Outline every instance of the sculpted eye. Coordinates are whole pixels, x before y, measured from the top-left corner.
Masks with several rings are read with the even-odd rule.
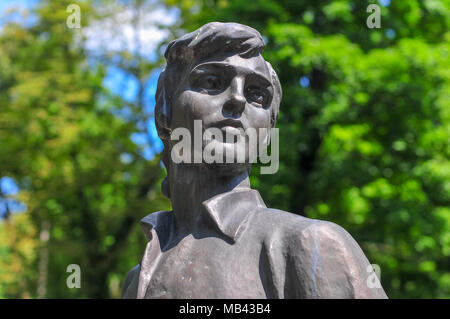
[[[254,103],[262,106],[266,104],[267,98],[267,92],[259,87],[251,86],[246,89],[246,96],[248,100]]]
[[[221,90],[222,88],[222,82],[220,77],[215,75],[206,75],[199,78],[195,83],[195,85],[198,89],[202,90],[213,91]]]

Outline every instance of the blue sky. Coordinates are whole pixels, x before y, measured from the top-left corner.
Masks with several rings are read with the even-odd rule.
[[[13,6],[28,7],[38,2],[37,0],[4,0],[0,1],[0,12],[5,12],[3,11]]]
[[[0,197],[0,217],[6,213],[6,209],[7,205],[11,212],[22,212],[26,210],[26,205],[20,202],[9,197],[9,196],[13,196],[18,193],[19,189],[17,185],[14,180],[8,177],[2,177],[0,180],[0,186],[1,194],[5,195],[5,197]]]
[[[14,8],[27,9],[32,7],[36,5],[39,1],[37,0],[0,0],[0,28],[4,23],[8,22],[4,20],[3,19],[2,15],[8,10],[14,7]],[[16,14],[9,17],[8,21],[11,20],[19,20],[20,16],[20,15]],[[31,23],[32,19],[30,16],[30,21]]]
[[[0,197],[0,216],[6,213],[6,206],[13,212],[21,212],[26,210],[26,206],[22,203],[9,197],[17,194],[19,190],[18,186],[14,180],[6,176],[0,176],[0,188],[1,194],[5,195],[5,198]],[[16,0],[12,1],[6,0],[0,0],[0,29],[5,22],[8,22],[3,19],[3,14],[9,9],[13,7],[17,7],[26,9],[36,4],[39,1],[33,0]],[[20,17],[17,15],[13,15],[11,19],[17,19]]]
[[[109,67],[107,74],[104,80],[104,85],[110,89],[112,93],[119,95],[128,101],[132,101],[136,98],[138,86],[136,80],[119,69],[114,67]],[[150,120],[147,124],[147,133],[136,133],[129,137],[137,144],[141,145],[143,150],[142,155],[147,159],[152,159],[154,155],[162,150],[162,143],[157,135],[154,121]],[[10,198],[18,193],[19,189],[15,181],[7,176],[0,176],[0,191],[9,198],[0,198],[0,216],[6,212],[6,203],[10,210],[14,212],[26,211],[26,206],[17,201]],[[11,21],[11,18],[7,20],[2,19],[2,15],[10,8],[15,7],[26,9],[33,7],[40,1],[36,0],[20,0],[8,1],[0,0],[0,30],[4,23]],[[156,86],[160,70],[156,70],[152,73],[145,90],[145,106],[146,111],[150,111],[154,110]],[[165,35],[159,34],[157,30],[151,28],[147,28],[142,35],[145,39],[152,38],[153,42],[157,41]],[[97,36],[101,37],[104,33],[101,25],[99,28],[92,30],[91,35],[94,45],[97,41]],[[156,43],[150,43],[147,45],[146,56],[151,57],[156,55],[152,48],[156,48]],[[169,23],[174,20],[176,16],[176,12],[172,12],[167,15]],[[18,19],[21,15],[13,15],[12,20]],[[154,11],[155,14],[160,16],[166,14]],[[109,44],[115,40],[107,39]],[[94,47],[88,49],[99,49]],[[150,137],[151,145],[148,142]],[[32,16],[30,20],[26,22],[32,21]]]

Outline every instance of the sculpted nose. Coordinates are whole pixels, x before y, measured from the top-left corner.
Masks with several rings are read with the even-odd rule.
[[[246,100],[244,93],[244,79],[234,78],[231,83],[230,88],[230,94],[228,99],[225,103],[223,107],[226,115],[234,117],[239,117],[245,108]]]

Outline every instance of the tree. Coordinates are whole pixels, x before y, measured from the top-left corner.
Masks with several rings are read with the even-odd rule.
[[[33,228],[42,235],[48,227],[49,241],[40,240],[40,248],[35,257],[23,263],[27,273],[15,275],[26,277],[28,273],[39,272],[38,278],[31,276],[32,297],[76,297],[105,298],[111,296],[109,285],[111,280],[116,283],[138,261],[145,246],[144,236],[138,234],[138,222],[147,212],[167,207],[167,201],[160,196],[159,187],[162,170],[157,157],[150,161],[143,156],[143,147],[130,140],[131,135],[142,130],[137,121],[144,109],[134,108],[130,117],[116,115],[128,105],[121,97],[111,94],[103,84],[107,67],[99,63],[90,63],[82,44],[84,39],[82,33],[66,27],[67,7],[72,1],[47,1],[40,2],[35,10],[36,22],[30,25],[10,23],[3,27],[0,37],[0,170],[0,176],[8,176],[17,182]],[[82,276],[81,289],[68,289],[65,284],[68,274],[65,268],[70,264],[80,264]],[[84,27],[96,13],[88,2],[80,2]],[[21,297],[20,288],[0,290],[5,297]],[[21,252],[16,249],[5,250],[10,259]],[[44,285],[39,294],[34,289],[39,279]],[[17,218],[12,218],[13,227],[18,228]],[[14,269],[12,264],[7,270],[12,277]],[[37,235],[29,231],[30,241]],[[48,253],[48,263],[44,258]],[[129,248],[129,242],[135,243]]]
[[[381,29],[370,29],[366,26],[367,6],[375,1],[276,1],[272,0],[246,1],[228,0],[195,2],[166,0],[167,6],[176,5],[181,11],[180,30],[190,31],[210,21],[234,21],[257,28],[267,40],[267,47],[263,54],[279,74],[283,89],[283,96],[278,123],[280,134],[280,171],[272,176],[252,174],[252,185],[258,189],[269,205],[313,218],[326,219],[342,225],[356,238],[371,261],[381,266],[381,281],[389,297],[450,297],[450,224],[449,143],[450,138],[449,103],[450,68],[449,49],[450,1],[393,1],[381,7]]]

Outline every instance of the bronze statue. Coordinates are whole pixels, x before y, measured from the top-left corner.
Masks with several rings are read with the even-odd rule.
[[[176,128],[186,128],[191,133],[195,132],[194,121],[202,120],[201,132],[213,128],[239,135],[236,129],[265,128],[258,138],[266,142],[271,130],[275,127],[281,96],[281,87],[276,73],[260,54],[265,45],[259,32],[250,27],[235,23],[223,23],[213,22],[170,43],[165,54],[167,66],[160,76],[156,96],[155,119],[158,133],[164,144],[163,161],[168,174],[162,186],[163,192],[171,201],[173,210],[152,213],[141,220],[148,243],[140,264],[131,270],[125,280],[122,298],[387,298],[381,285],[369,286],[368,280],[370,264],[355,240],[342,228],[334,223],[312,219],[266,207],[258,192],[250,188],[249,175],[251,164],[249,157],[251,145],[245,149],[245,161],[236,163],[178,162],[173,160],[172,150],[176,144],[170,137]],[[215,145],[225,150],[235,144],[216,139]],[[202,149],[212,142],[202,141]]]

